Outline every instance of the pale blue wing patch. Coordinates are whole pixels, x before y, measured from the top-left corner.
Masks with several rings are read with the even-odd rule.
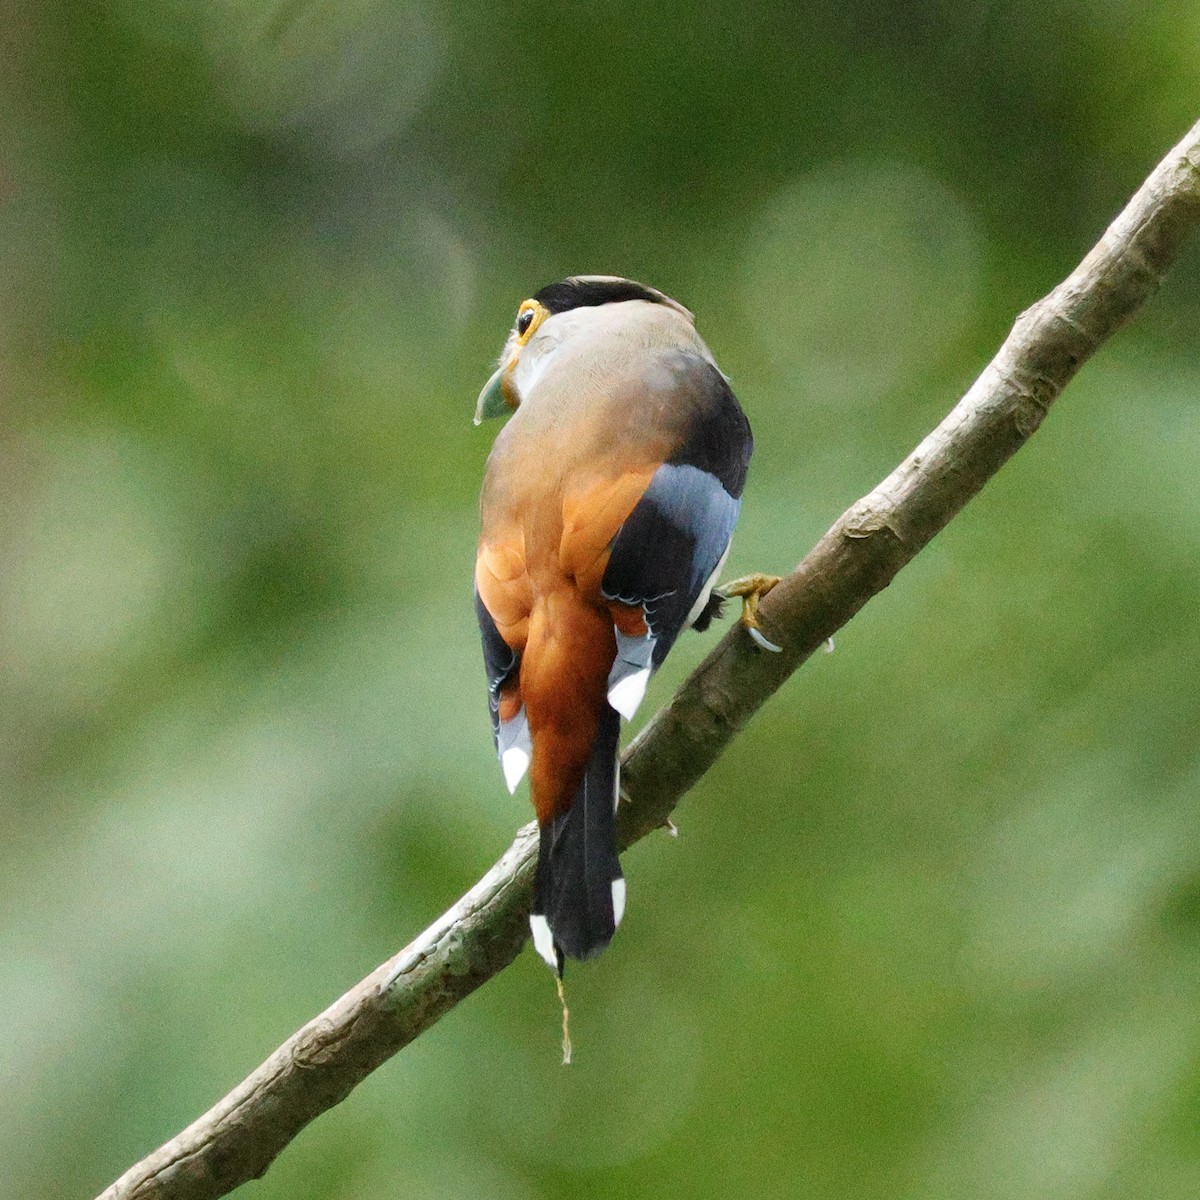
[[[657,469],[645,493],[617,533],[602,583],[604,598],[641,607],[649,633],[641,638],[616,633],[617,655],[608,680],[608,702],[627,720],[631,718],[644,696],[650,676],[657,668],[683,628],[690,626],[704,610],[726,557],[740,504],[711,472],[691,465],[666,463]]]

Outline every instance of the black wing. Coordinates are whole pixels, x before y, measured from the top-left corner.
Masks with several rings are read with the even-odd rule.
[[[609,678],[609,702],[628,719],[642,698],[650,673],[659,667],[682,629],[711,615],[708,599],[729,547],[739,510],[752,444],[749,425],[725,379],[711,363],[689,355],[677,369],[679,401],[690,409],[678,450],[654,474],[648,488],[615,537],[601,587],[604,598],[642,607],[649,633],[640,639],[617,632],[618,656]]]
[[[496,748],[510,792],[514,791],[528,766],[531,753],[531,744],[527,720],[523,706],[511,720],[501,721],[499,712],[501,688],[519,672],[520,655],[504,642],[476,587],[474,595],[475,609],[480,629],[488,686],[488,702]]]

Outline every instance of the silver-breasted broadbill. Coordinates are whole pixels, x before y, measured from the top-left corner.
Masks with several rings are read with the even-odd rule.
[[[564,956],[587,959],[607,946],[624,913],[625,889],[616,846],[619,723],[634,716],[650,678],[685,627],[705,628],[721,603],[713,590],[729,550],[752,450],[750,424],[685,307],[655,289],[618,277],[584,276],[549,285],[521,304],[498,366],[480,395],[475,418],[509,415],[487,459],[475,582],[496,747],[510,792],[528,771],[541,836],[530,927],[538,953],[560,974]],[[754,601],[775,580],[758,576],[734,593],[749,599],[742,618],[760,645],[773,649],[757,629]]]

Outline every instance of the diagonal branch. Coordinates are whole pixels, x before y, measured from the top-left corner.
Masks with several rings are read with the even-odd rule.
[[[625,848],[665,822],[676,803],[712,766],[728,742],[787,677],[896,575],[1025,443],[1076,370],[1154,294],[1200,217],[1200,122],[1161,162],[1091,252],[1067,279],[1019,317],[1000,351],[948,416],[885,480],[843,514],[799,565],[765,599],[760,612],[768,636],[783,647],[781,654],[761,653],[738,627],[730,632],[635,740],[624,756],[620,837]],[[344,1098],[357,1083],[516,957],[525,943],[537,834],[530,824],[485,877],[424,933],[284,1043],[214,1108],[122,1176],[99,1200],[211,1200],[260,1175],[307,1123]]]

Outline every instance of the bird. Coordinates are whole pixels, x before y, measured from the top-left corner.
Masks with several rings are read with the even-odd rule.
[[[487,458],[480,500],[480,529],[474,579],[495,747],[510,794],[527,772],[540,833],[530,924],[535,949],[561,980],[565,958],[588,960],[607,947],[624,914],[626,890],[618,855],[615,815],[619,794],[619,721],[632,719],[655,672],[684,628],[704,629],[733,595],[743,599],[742,623],[760,648],[777,651],[758,625],[757,601],[778,579],[756,574],[717,590],[738,515],[754,441],[748,421],[686,306],[654,288],[618,276],[581,275],[550,284],[520,303],[498,365],[478,397],[474,420],[508,416]]]

